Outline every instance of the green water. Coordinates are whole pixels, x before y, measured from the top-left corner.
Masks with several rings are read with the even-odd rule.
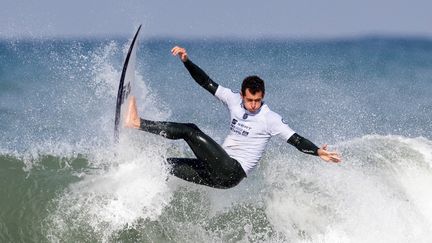
[[[70,159],[47,156],[42,157],[32,162],[28,159],[20,159],[10,156],[0,156],[0,193],[1,197],[0,204],[0,242],[41,242],[47,240],[43,223],[49,212],[50,207],[54,207],[52,200],[57,196],[70,184],[79,180],[75,173],[85,168],[87,161],[81,157]],[[33,168],[26,170],[25,160],[29,163],[35,163]]]

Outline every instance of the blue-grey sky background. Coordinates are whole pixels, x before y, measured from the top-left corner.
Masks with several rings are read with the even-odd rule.
[[[351,37],[371,35],[412,36],[432,37],[432,0],[424,0],[302,0],[184,0],[178,1],[156,0],[10,0],[0,0],[0,38],[93,37],[129,36],[139,24],[143,23],[143,33],[147,37],[214,38],[239,37],[244,38],[328,38]]]

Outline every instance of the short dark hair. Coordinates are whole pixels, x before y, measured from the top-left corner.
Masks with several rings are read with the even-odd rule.
[[[265,88],[264,81],[259,77],[255,75],[251,76],[249,76],[244,79],[242,83],[241,89],[242,95],[245,95],[246,89],[250,89],[249,90],[254,96],[257,92],[261,91],[264,96],[265,92]]]

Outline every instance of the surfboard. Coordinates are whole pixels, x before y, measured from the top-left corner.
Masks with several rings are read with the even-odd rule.
[[[141,24],[137,30],[133,38],[128,50],[127,54],[125,58],[121,76],[120,79],[118,91],[117,95],[115,116],[114,131],[114,139],[117,144],[119,140],[120,123],[122,116],[122,108],[129,95],[132,91],[132,86],[135,79],[136,52],[137,46],[138,41],[137,41],[140,29],[141,29]]]

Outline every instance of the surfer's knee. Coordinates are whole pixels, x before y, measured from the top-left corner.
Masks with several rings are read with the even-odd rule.
[[[201,131],[198,126],[193,123],[186,123],[185,125],[191,129],[197,131]]]
[[[200,130],[198,126],[192,123],[187,123],[184,125],[188,128],[185,130],[187,135],[186,136],[190,138],[194,137],[195,138],[202,137],[203,132]]]

